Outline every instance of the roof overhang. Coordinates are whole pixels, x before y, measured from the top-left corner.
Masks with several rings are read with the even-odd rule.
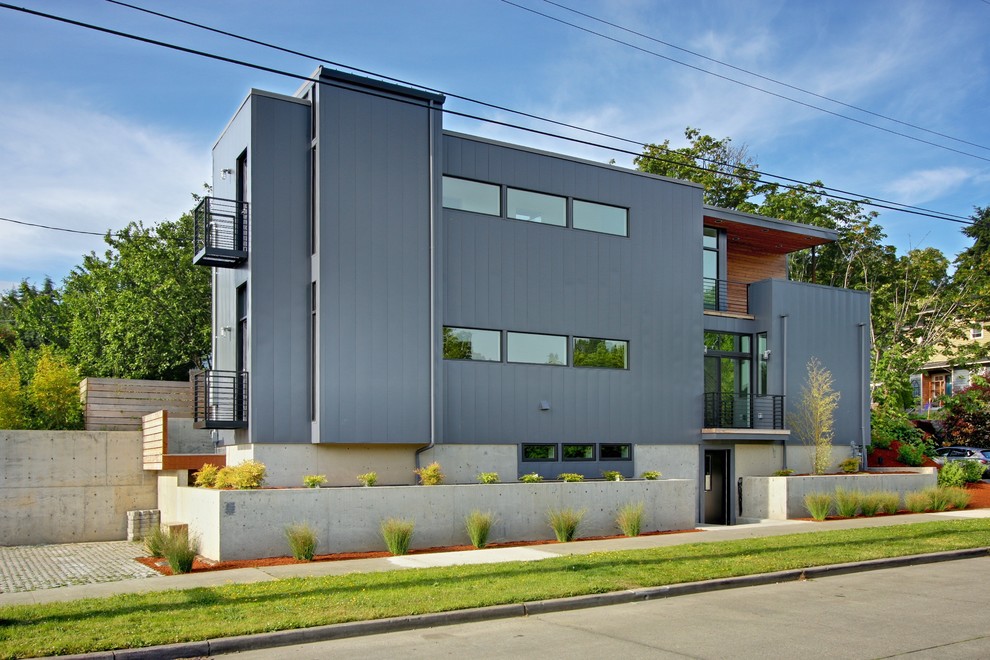
[[[727,235],[727,240],[732,244],[745,246],[761,252],[775,254],[785,254],[833,242],[838,239],[838,234],[834,230],[705,205],[703,211],[705,226],[723,229]]]

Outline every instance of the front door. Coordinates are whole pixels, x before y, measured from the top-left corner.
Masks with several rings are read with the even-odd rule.
[[[703,520],[704,524],[721,525],[729,525],[729,463],[728,458],[729,450],[711,450],[705,449],[704,454],[702,482],[703,494]]]

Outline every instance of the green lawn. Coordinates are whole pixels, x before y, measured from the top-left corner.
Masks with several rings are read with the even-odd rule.
[[[871,559],[975,547],[990,546],[990,519],[976,519],[809,533],[717,543],[701,543],[653,549],[552,558],[540,561],[408,570],[306,579],[296,578],[271,582],[121,596],[42,605],[0,608],[0,657],[11,658],[74,653],[153,645],[336,623],[588,594]]]

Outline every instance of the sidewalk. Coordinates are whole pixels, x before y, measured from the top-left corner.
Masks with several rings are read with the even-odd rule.
[[[990,508],[954,512],[915,514],[821,522],[797,521],[770,521],[726,527],[701,527],[699,532],[542,545],[368,559],[303,563],[270,567],[205,572],[165,577],[135,562],[133,558],[144,554],[141,545],[124,541],[42,546],[0,547],[0,606],[54,602],[144,592],[201,588],[236,583],[253,583],[292,577],[309,577],[439,566],[537,560],[555,556],[638,549],[832,530],[890,526],[930,521],[964,518],[990,518]]]

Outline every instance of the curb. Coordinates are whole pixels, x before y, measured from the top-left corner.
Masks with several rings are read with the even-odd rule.
[[[934,563],[987,556],[990,552],[990,547],[967,549],[821,566],[663,586],[562,598],[374,620],[360,621],[265,633],[149,647],[63,656],[56,656],[60,660],[169,660],[179,658],[191,658],[309,643],[415,629],[534,615],[660,599],[721,590],[772,584],[876,570]]]

